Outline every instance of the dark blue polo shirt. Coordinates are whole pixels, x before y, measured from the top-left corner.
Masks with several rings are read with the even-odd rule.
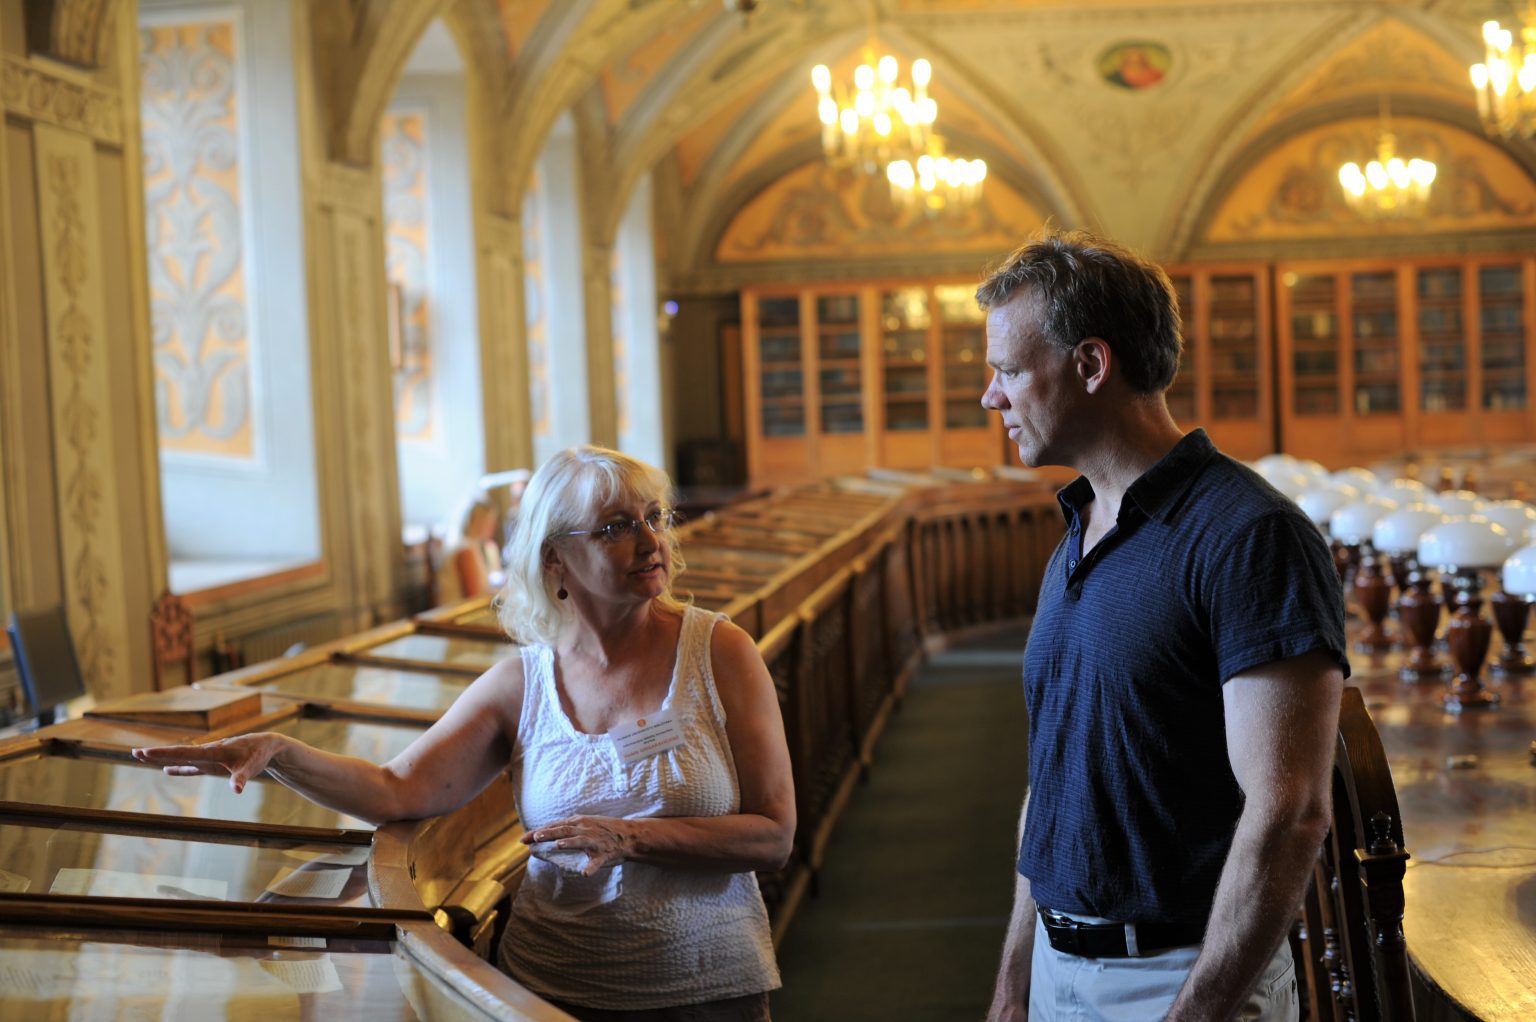
[[[1190,433],[1128,489],[1113,529],[1084,557],[1080,511],[1094,496],[1087,478],[1079,478],[1058,494],[1069,530],[1048,564],[1025,655],[1025,686],[1030,718],[1030,799],[1018,863],[1038,905],[1126,922],[1204,923],[1243,803],[1226,744],[1222,684],[1243,671],[1308,652],[1326,650],[1347,670],[1342,590],[1327,545],[1300,509],[1245,466],[1218,452],[1202,429]]]

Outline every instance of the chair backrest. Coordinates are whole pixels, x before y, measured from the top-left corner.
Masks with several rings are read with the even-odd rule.
[[[41,726],[54,723],[59,705],[85,694],[86,688],[62,605],[55,605],[44,609],[12,612],[7,629],[14,652],[19,676],[32,713],[36,715]]]
[[[1346,1022],[1412,1022],[1414,1015],[1403,926],[1404,905],[1403,882],[1407,859],[1397,798],[1381,741],[1358,688],[1348,687],[1342,696],[1336,759],[1333,772],[1333,824],[1314,869],[1313,881],[1305,900],[1299,946],[1298,978],[1305,988],[1312,1019]]]
[[[155,691],[160,691],[178,684],[189,685],[195,680],[194,665],[193,617],[186,601],[166,589],[156,600],[151,608],[152,665]],[[180,669],[181,677],[168,684],[166,672],[171,666]]]

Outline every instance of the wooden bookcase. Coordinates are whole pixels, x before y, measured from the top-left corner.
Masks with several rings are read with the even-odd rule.
[[[910,279],[849,284],[752,288],[743,292],[743,361],[749,479],[755,484],[784,482],[841,473],[858,473],[871,466],[920,469],[936,466],[970,467],[1000,464],[1005,443],[999,420],[978,403],[986,385],[984,317],[974,302],[975,280]]]
[[[1175,265],[1167,268],[1179,299],[1186,354],[1167,401],[1182,428],[1204,427],[1224,452],[1245,460],[1279,450],[1339,468],[1418,448],[1536,441],[1536,358],[1529,349],[1536,336],[1536,255]],[[973,302],[975,280],[950,278],[751,288],[742,293],[748,473],[753,483],[776,483],[884,466],[897,468],[968,467],[1019,463],[996,417],[978,405],[987,382],[984,318]]]
[[[1180,371],[1167,396],[1172,417],[1184,428],[1204,427],[1220,450],[1239,459],[1252,459],[1273,451],[1274,419],[1269,273],[1262,264],[1223,264],[1167,267],[1179,300],[1185,349]]]
[[[1483,256],[1468,258],[1280,263],[1275,267],[1281,450],[1339,467],[1419,447],[1526,441],[1536,436],[1536,417],[1530,399],[1536,388],[1536,369],[1526,347],[1536,332],[1536,261],[1527,256]]]

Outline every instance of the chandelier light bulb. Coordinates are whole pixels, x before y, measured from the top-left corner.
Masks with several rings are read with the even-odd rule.
[[[932,65],[927,59],[919,58],[913,62],[912,71],[912,79],[914,84],[919,90],[926,89],[931,80],[932,72]]]
[[[875,71],[869,64],[861,64],[855,69],[854,80],[855,86],[859,91],[863,92],[873,89],[875,82]]]
[[[898,65],[894,56],[885,55],[878,61],[878,70],[879,80],[887,86],[892,85],[896,82],[898,73]]]
[[[820,96],[826,97],[830,91],[832,79],[830,69],[824,64],[819,64],[813,67],[811,74],[813,86]]]
[[[820,122],[824,125],[833,126],[837,125],[839,118],[838,108],[835,101],[829,96],[818,100],[818,115]]]

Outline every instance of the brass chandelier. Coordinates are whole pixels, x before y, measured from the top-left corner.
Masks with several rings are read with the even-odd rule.
[[[852,86],[834,90],[831,70],[822,63],[812,69],[812,83],[818,95],[818,114],[822,127],[822,146],[827,159],[836,165],[857,167],[867,173],[877,173],[894,159],[911,158],[926,152],[937,115],[937,102],[927,93],[933,70],[928,60],[920,58],[912,62],[909,79],[902,81],[897,58],[888,54],[874,60],[872,49],[866,49],[864,62],[855,69]]]
[[[1356,213],[1368,219],[1377,220],[1395,219],[1419,214],[1425,209],[1437,171],[1436,163],[1420,158],[1405,159],[1396,152],[1396,137],[1391,129],[1387,101],[1383,96],[1377,158],[1363,167],[1352,161],[1340,166],[1339,179],[1346,201]]]
[[[1487,133],[1509,139],[1536,135],[1536,0],[1530,0],[1523,15],[1518,37],[1513,30],[1503,28],[1497,20],[1486,21],[1482,27],[1485,56],[1483,62],[1470,65],[1470,77],[1476,90],[1479,117]]]

